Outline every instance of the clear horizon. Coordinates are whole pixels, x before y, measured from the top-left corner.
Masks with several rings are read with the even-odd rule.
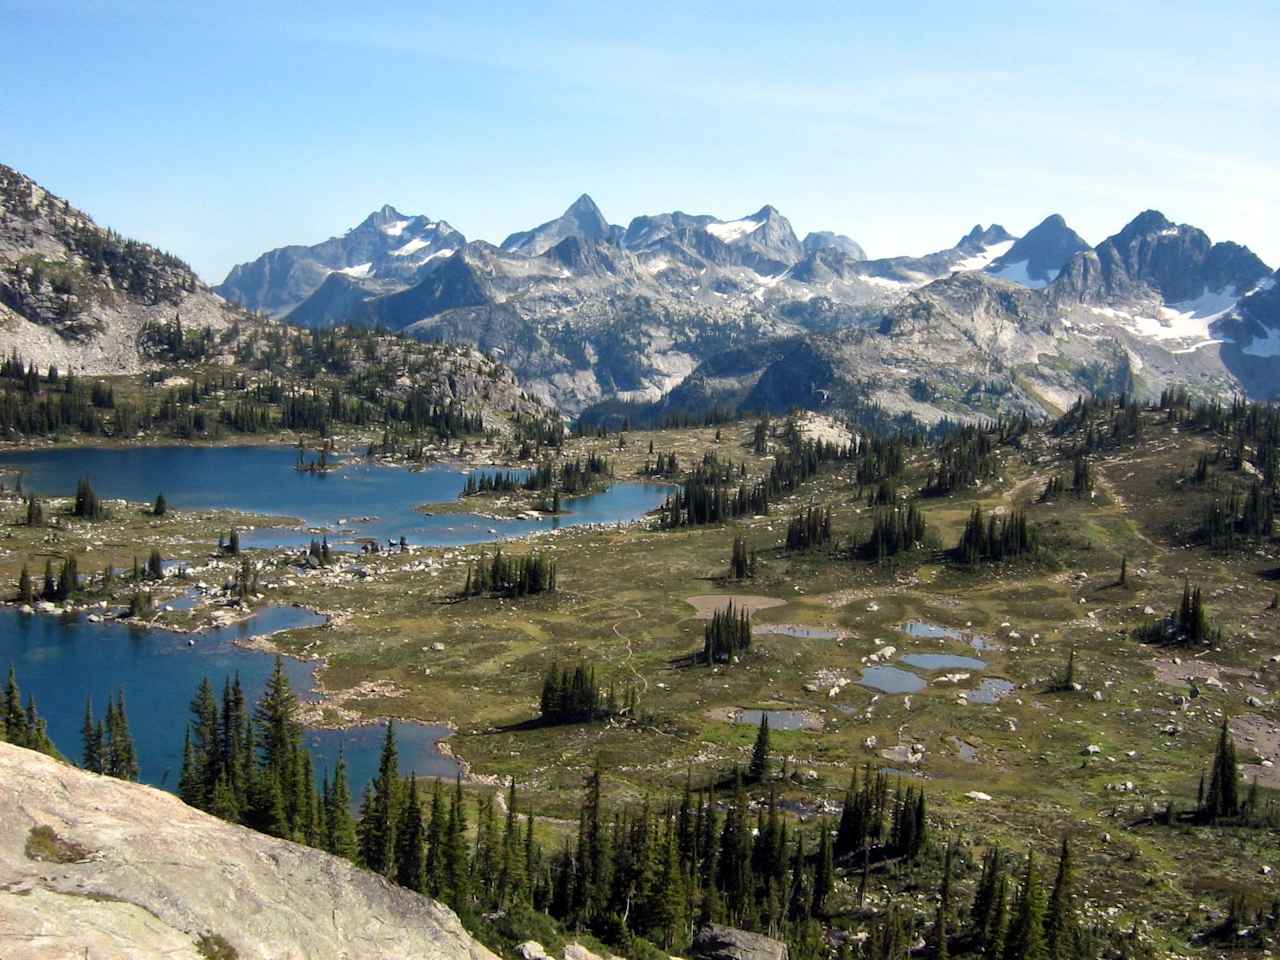
[[[0,13],[22,38],[1,65],[0,158],[103,223],[184,257],[210,283],[269,249],[337,236],[383,205],[447,220],[469,238],[494,241],[557,216],[582,192],[590,194],[611,222],[679,209],[733,220],[771,203],[800,234],[826,229],[850,235],[873,257],[915,255],[950,246],[977,222],[1021,233],[1056,212],[1093,245],[1148,208],[1249,247],[1274,269],[1280,265],[1279,85],[1270,61],[1280,13],[1259,3],[1206,11],[1190,4],[1079,4],[1070,11],[1001,2],[963,11],[928,3],[910,15],[820,4],[798,15],[766,6],[664,7],[604,14],[586,5],[503,6],[501,15],[392,3],[358,14],[337,3],[314,2],[304,18],[239,2],[191,11],[153,2],[0,0]]]

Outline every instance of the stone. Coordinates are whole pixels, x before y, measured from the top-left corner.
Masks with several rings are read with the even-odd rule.
[[[965,796],[970,799],[976,801],[984,801],[982,802],[993,800],[990,795],[980,791],[968,791]]]
[[[1096,755],[1101,753],[1101,748],[1095,744],[1090,744],[1082,751],[1084,755]]]
[[[195,939],[205,932],[222,936],[239,957],[413,957],[422,960],[497,960],[494,954],[471,938],[449,908],[325,853],[223,821],[188,806],[168,792],[86,772],[31,751],[0,742],[0,823],[0,874],[6,882],[0,896],[0,950],[7,960],[34,960],[55,957],[199,957]],[[24,849],[31,829],[50,827],[67,848],[82,853],[71,862],[53,864],[28,858]]]
[[[789,960],[789,952],[785,943],[762,935],[716,924],[708,924],[699,929],[694,938],[691,954],[697,960]]]
[[[519,944],[516,949],[522,960],[548,960],[548,955],[542,945],[536,941],[529,940]]]

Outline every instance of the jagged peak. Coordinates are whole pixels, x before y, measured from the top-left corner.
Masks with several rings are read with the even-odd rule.
[[[1117,235],[1122,237],[1153,234],[1169,230],[1176,230],[1177,226],[1158,210],[1149,209],[1139,214],[1124,227]]]
[[[984,228],[981,223],[978,223],[957,243],[956,247],[988,246],[993,244],[1015,239],[1002,225],[994,223]]]
[[[572,218],[580,221],[585,218],[603,223],[607,222],[601,210],[589,194],[583,192],[566,210],[564,216]]]

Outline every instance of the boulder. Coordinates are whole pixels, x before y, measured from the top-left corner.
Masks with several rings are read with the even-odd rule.
[[[0,877],[0,954],[7,960],[41,960],[66,957],[305,957],[414,958],[418,960],[497,960],[494,954],[472,939],[450,909],[329,854],[233,825],[183,804],[176,796],[150,787],[89,773],[34,752],[0,742]]]
[[[691,955],[698,960],[788,960],[789,952],[785,943],[760,935],[721,925],[709,924],[699,929],[694,938]]]

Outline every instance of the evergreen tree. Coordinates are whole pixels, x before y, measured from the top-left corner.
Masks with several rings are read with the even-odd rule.
[[[155,499],[152,510],[153,515],[158,517],[166,515],[167,511],[167,501],[163,493],[159,493]]]
[[[1209,821],[1235,817],[1239,812],[1238,781],[1239,777],[1234,742],[1230,732],[1229,719],[1224,716],[1215,750],[1207,795],[1200,813],[1201,819]]]
[[[407,796],[395,832],[395,877],[397,883],[417,892],[425,892],[426,883],[425,864],[425,845],[426,835],[416,777],[411,775]]]
[[[524,892],[524,859],[517,819],[517,798],[514,778],[510,780],[508,789],[505,826],[501,843],[500,867],[498,877],[496,903],[501,907],[512,901],[522,899]]]
[[[348,860],[355,861],[358,851],[355,824],[350,812],[351,797],[347,774],[347,766],[341,746],[335,766],[333,781],[328,796],[326,815],[327,839],[326,848],[330,853]]]
[[[360,851],[362,864],[372,871],[388,877],[395,877],[396,828],[397,824],[396,790],[398,778],[398,754],[394,731],[394,720],[388,720],[380,757],[378,773],[373,782],[370,806],[362,815],[360,823]]]
[[[1050,960],[1076,960],[1078,953],[1079,932],[1074,899],[1074,883],[1072,859],[1069,839],[1065,834],[1062,840],[1057,874],[1048,905],[1045,921],[1045,939]]]
[[[818,848],[813,881],[813,893],[811,911],[812,916],[822,916],[826,913],[828,900],[834,887],[834,863],[832,839],[829,825],[825,820],[820,823]]]
[[[446,817],[444,812],[439,780],[435,779],[433,784],[430,811],[426,839],[425,883],[427,893],[436,898],[442,898],[443,894],[446,833]]]
[[[103,730],[101,724],[96,722],[93,712],[91,698],[86,697],[85,711],[82,727],[82,768],[88,771],[100,774],[104,772],[103,751]]]
[[[121,689],[113,702],[109,698],[106,723],[106,733],[104,751],[104,773],[124,780],[137,781],[139,774],[138,762],[128,722],[123,689]]]
[[[441,890],[443,900],[457,911],[468,911],[470,902],[470,868],[467,841],[467,822],[460,773],[456,779],[445,829],[444,853],[442,865]]]
[[[767,711],[761,711],[761,718],[756,740],[754,744],[748,772],[748,780],[755,783],[763,781],[768,776],[769,768],[770,742],[770,734]]]
[[[1024,879],[1020,889],[1017,903],[1004,946],[1003,960],[1049,960],[1044,930],[1045,906],[1035,867],[1034,857],[1029,851]]]
[[[939,900],[932,937],[934,956],[938,960],[949,960],[951,892],[953,847],[949,842],[945,850],[942,877],[939,892]]]
[[[34,602],[34,590],[32,580],[27,565],[23,564],[18,581],[17,594],[17,602],[24,604],[30,604]]]

